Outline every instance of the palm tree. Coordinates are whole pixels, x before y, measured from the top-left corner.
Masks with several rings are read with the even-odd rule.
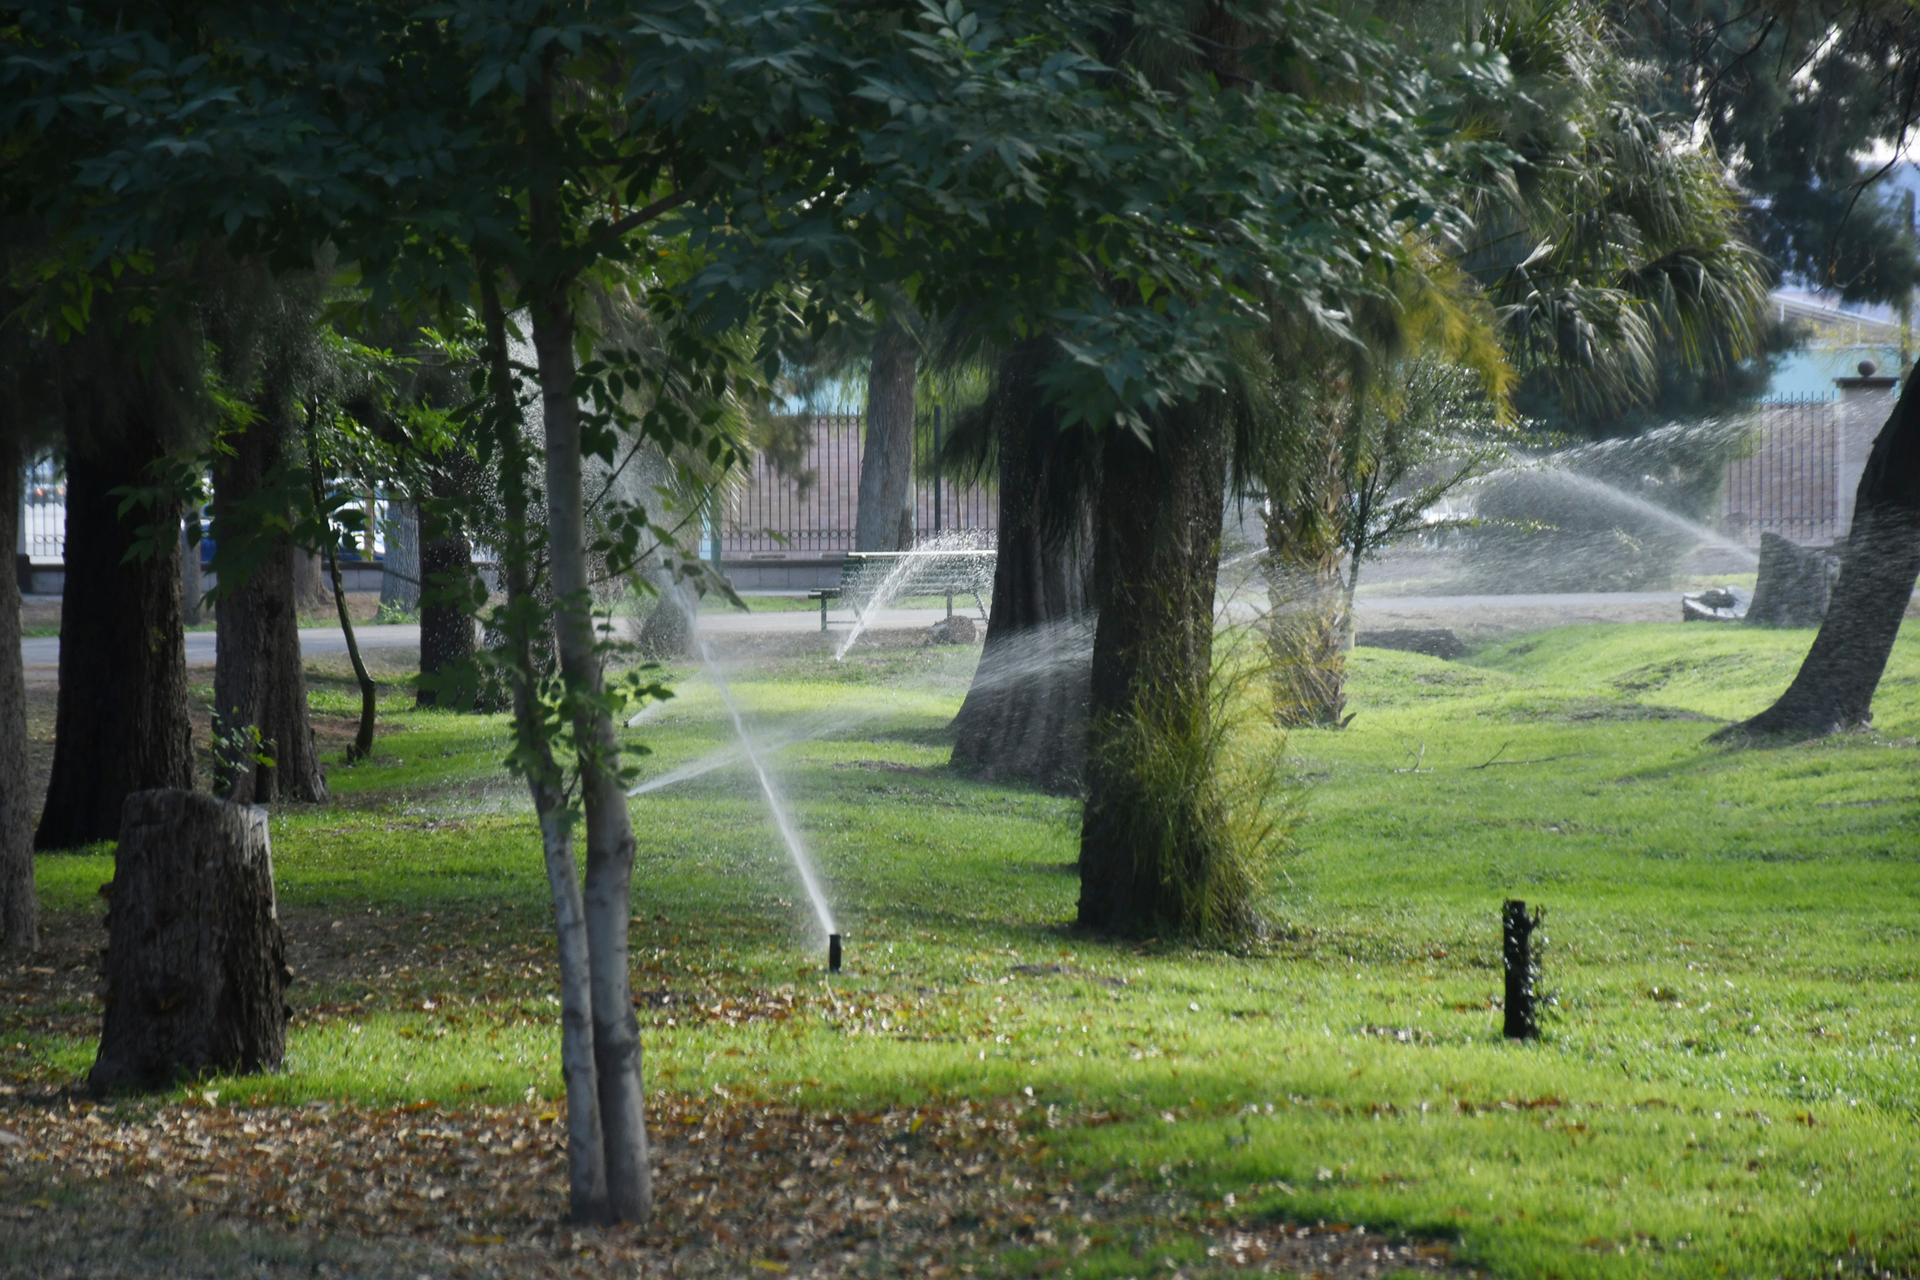
[[[1619,406],[1645,400],[1655,391],[1663,353],[1676,352],[1693,367],[1709,373],[1747,358],[1758,346],[1767,284],[1759,257],[1743,237],[1734,193],[1709,150],[1635,105],[1643,95],[1598,9],[1570,0],[1507,0],[1486,10],[1464,34],[1506,54],[1517,91],[1505,102],[1485,105],[1474,128],[1503,139],[1513,160],[1484,184],[1469,236],[1425,247],[1400,264],[1399,304],[1375,315],[1357,343],[1317,343],[1292,372],[1288,400],[1317,407],[1319,425],[1300,432],[1263,479],[1269,496],[1276,716],[1286,724],[1343,724],[1344,650],[1350,646],[1352,589],[1359,565],[1350,543],[1357,497],[1371,481],[1366,421],[1379,418],[1375,384],[1394,381],[1405,360],[1447,355],[1481,371],[1496,402],[1503,400],[1509,363],[1573,404]],[[1506,355],[1486,349],[1494,314]],[[1460,295],[1463,284],[1480,292],[1493,313]],[[1433,323],[1436,308],[1457,322]]]

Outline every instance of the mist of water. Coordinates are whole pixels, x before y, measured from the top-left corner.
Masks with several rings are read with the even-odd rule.
[[[1569,471],[1556,469],[1540,472],[1542,476],[1596,502],[1631,511],[1637,515],[1695,539],[1699,544],[1732,553],[1749,567],[1757,567],[1758,557],[1755,551],[1698,522],[1687,519],[1640,496],[1594,478]]]
[[[743,753],[756,775],[774,821],[813,907],[824,934],[831,935],[837,932],[831,911],[803,842],[793,823],[786,803],[753,740],[740,709],[705,640],[700,638],[696,643],[709,676],[714,680],[731,718]]]
[[[879,610],[911,590],[918,559],[958,551],[979,549],[978,534],[962,531],[954,531],[936,535],[907,552],[901,553],[860,610],[856,620],[834,653],[835,661],[842,661],[860,636],[868,629],[869,621]]]
[[[1062,667],[1088,664],[1091,660],[1094,626],[1091,617],[1055,622],[1020,633],[983,653],[969,686],[972,690],[989,690],[1023,681]]]
[[[737,763],[747,758],[746,746],[737,741],[659,775],[643,781],[628,791],[629,796],[644,795]],[[870,715],[843,715],[834,717],[811,717],[781,735],[765,737],[759,744],[759,750],[769,755],[788,747],[843,731],[871,719]]]

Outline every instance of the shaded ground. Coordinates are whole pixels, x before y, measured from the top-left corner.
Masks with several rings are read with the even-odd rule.
[[[93,1102],[50,1068],[9,1049],[0,1090],[0,1246],[19,1277],[340,1276],[892,1275],[1027,1274],[1096,1250],[1159,1271],[1203,1242],[1205,1259],[1184,1273],[1291,1272],[1330,1277],[1375,1277],[1399,1270],[1455,1275],[1446,1246],[1389,1240],[1349,1224],[1234,1226],[1230,1202],[1209,1204],[1134,1181],[1078,1187],[1050,1172],[1046,1139],[1054,1128],[1104,1124],[1104,1112],[1068,1116],[1019,1098],[980,1105],[964,1100],[871,1113],[806,1110],[735,1087],[703,1096],[655,1093],[649,1118],[662,1212],[647,1228],[577,1228],[558,1220],[566,1198],[564,1108],[532,1097],[493,1105],[368,1107],[317,1100],[298,1107],[223,1107],[217,1091],[190,1092],[186,1100]],[[536,923],[494,910],[456,921],[432,914],[290,912],[285,921],[296,973],[297,1024],[346,1019],[363,1007],[509,1008],[551,990],[550,947]],[[8,1030],[86,1037],[95,1024],[96,915],[68,912],[49,921],[42,953],[4,969]],[[790,989],[776,991],[642,990],[654,1020],[778,1021],[795,1003]]]

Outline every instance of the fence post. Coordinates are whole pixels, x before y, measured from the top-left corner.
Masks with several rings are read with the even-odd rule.
[[[936,537],[940,532],[940,428],[945,425],[941,420],[941,406],[936,404],[933,408],[933,531]]]
[[[1537,1039],[1539,1035],[1535,1004],[1535,967],[1530,937],[1544,916],[1543,910],[1530,915],[1523,900],[1506,900],[1503,909],[1503,962],[1505,983],[1504,1008],[1504,1035],[1510,1039]]]

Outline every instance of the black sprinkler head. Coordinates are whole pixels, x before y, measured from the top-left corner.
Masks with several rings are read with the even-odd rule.
[[[837,973],[841,970],[842,962],[842,942],[841,935],[833,932],[829,937],[829,947],[828,966],[829,972]]]

